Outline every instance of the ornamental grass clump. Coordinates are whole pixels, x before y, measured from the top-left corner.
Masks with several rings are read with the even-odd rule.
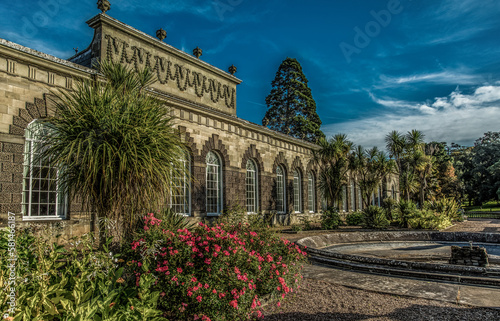
[[[131,245],[131,255],[136,257],[132,262],[138,280],[144,273],[153,275],[157,281],[151,290],[160,291],[159,307],[168,313],[167,318],[178,320],[193,319],[210,320],[245,320],[252,316],[261,316],[260,307],[264,296],[279,301],[298,288],[301,278],[301,270],[306,254],[294,244],[267,233],[260,234],[252,230],[248,224],[229,225],[219,224],[211,227],[201,223],[193,230],[181,229],[173,231],[164,228],[162,220],[158,219],[151,213],[144,220],[144,230]]]

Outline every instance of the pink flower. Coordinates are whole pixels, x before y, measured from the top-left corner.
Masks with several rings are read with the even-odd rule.
[[[238,309],[238,305],[237,300],[233,300],[229,302],[229,305],[236,309]]]
[[[200,302],[202,301],[202,296],[197,296],[196,299],[199,303]]]
[[[178,267],[180,268],[177,268],[177,271],[178,273],[182,273],[183,272],[182,268]]]

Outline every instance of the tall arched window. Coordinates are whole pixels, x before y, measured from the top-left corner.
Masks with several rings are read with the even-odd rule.
[[[286,188],[285,175],[284,170],[283,170],[282,166],[278,166],[276,169],[277,178],[276,183],[277,200],[276,201],[276,209],[278,213],[285,213],[286,211],[286,193],[285,186]]]
[[[345,184],[342,188],[342,211],[345,212],[347,211],[347,202],[348,204],[347,195],[347,187]]]
[[[393,199],[396,200],[396,195],[394,185],[392,185],[392,193],[391,194]]]
[[[308,175],[308,209],[310,213],[314,213],[315,211],[315,200],[316,196],[315,189],[315,181],[314,176],[312,172],[309,172]]]
[[[26,140],[25,145],[23,177],[23,183],[22,206],[23,219],[58,219],[66,217],[67,201],[67,196],[61,189],[58,182],[59,169],[53,167],[46,161],[39,158],[39,153],[42,147],[43,138],[47,133],[47,127],[38,121],[33,121],[27,127],[25,133]]]
[[[255,161],[248,159],[246,166],[246,197],[247,213],[258,213],[258,184],[257,167],[254,162]]]
[[[190,168],[190,158],[188,154],[181,161],[183,165],[185,170],[178,173],[174,173],[172,180],[172,185],[170,201],[170,205],[173,211],[177,213],[182,215],[189,216],[191,211],[190,204],[191,204],[190,199],[190,192],[191,188],[189,178]]]
[[[362,210],[363,208],[363,198],[361,190],[359,186],[360,185],[355,186],[357,187],[358,195],[358,204],[357,208],[358,210]]]
[[[220,215],[222,212],[222,173],[221,162],[219,156],[213,152],[209,152],[206,157],[206,201],[207,215]]]
[[[350,210],[353,211],[356,209],[356,199],[355,188],[355,184],[353,180],[351,180],[350,183],[350,200],[351,206]]]
[[[296,170],[294,172],[293,189],[294,187],[294,201],[293,199],[294,209],[295,213],[301,213],[302,211],[302,183],[300,171]]]

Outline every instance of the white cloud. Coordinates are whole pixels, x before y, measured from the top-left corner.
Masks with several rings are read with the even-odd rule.
[[[384,86],[388,86],[412,83],[418,83],[422,82],[438,84],[447,84],[468,85],[477,84],[479,79],[478,75],[469,74],[469,70],[463,69],[458,70],[447,70],[439,72],[431,73],[418,74],[406,76],[398,77],[392,77],[381,75],[380,78]]]
[[[413,129],[422,130],[426,136],[426,141],[444,141],[449,143],[453,142],[466,145],[470,145],[487,131],[500,131],[500,85],[479,86],[473,93],[468,95],[460,92],[458,88],[447,97],[436,97],[433,103],[427,104],[416,103],[394,100],[392,106],[389,100],[377,100],[373,95],[374,101],[385,106],[406,108],[412,112],[408,115],[402,116],[393,110],[372,118],[368,118],[337,124],[328,125],[323,128],[325,135],[329,136],[339,133],[346,133],[354,143],[366,147],[377,146],[383,149],[385,145],[384,138],[393,129],[404,133]]]

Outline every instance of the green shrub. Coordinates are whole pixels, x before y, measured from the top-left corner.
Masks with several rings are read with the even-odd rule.
[[[419,216],[420,214],[415,203],[411,202],[413,201],[400,200],[397,204],[396,210],[394,214],[395,214],[395,219],[399,226],[406,228],[409,227],[409,220],[415,217],[415,216]]]
[[[137,276],[149,273],[155,277],[156,283],[152,286],[152,290],[161,292],[159,302],[161,309],[168,312],[167,318],[174,320],[190,320],[194,319],[211,320],[244,320],[254,313],[260,314],[260,299],[267,295],[280,300],[296,289],[301,278],[300,272],[306,255],[295,245],[286,240],[279,239],[275,234],[263,231],[258,233],[252,230],[249,224],[241,223],[234,225],[218,224],[211,227],[201,223],[192,231],[181,229],[174,231],[164,229],[162,221],[149,214],[145,219],[144,232],[131,244],[130,255],[134,256],[133,267]]]
[[[371,205],[363,210],[363,227],[367,228],[382,229],[387,227],[390,223],[386,217],[384,209],[376,206]]]
[[[397,206],[397,201],[391,197],[390,197],[383,199],[383,207],[386,212],[386,214],[387,218],[391,221],[395,220],[395,213]]]
[[[463,220],[462,210],[460,212],[460,206],[456,200],[452,198],[444,198],[439,200],[425,203],[424,208],[428,209],[433,211],[444,215],[451,220]]]
[[[417,212],[413,217],[408,220],[408,224],[410,228],[417,229],[426,229],[439,230],[447,227],[452,224],[450,218],[446,214],[442,213],[438,213],[432,210],[425,209]]]
[[[309,230],[313,230],[314,228],[312,224],[312,222],[309,217],[305,216],[301,217],[300,218],[301,223],[303,226],[303,230],[307,231]]]
[[[364,215],[362,211],[355,211],[357,212],[349,213],[346,217],[346,221],[347,225],[351,226],[355,226],[362,225],[364,220]]]
[[[161,311],[157,309],[158,293],[149,289],[155,281],[150,275],[145,275],[136,280],[136,276],[126,273],[122,259],[111,254],[108,249],[111,239],[103,246],[103,251],[97,249],[92,237],[74,238],[67,248],[48,242],[52,236],[40,231],[36,237],[31,229],[16,231],[15,243],[18,259],[15,265],[16,269],[15,284],[16,297],[15,320],[163,320]],[[8,308],[9,292],[4,290],[10,286],[10,270],[8,257],[8,231],[0,230],[0,310],[4,313]]]
[[[331,207],[322,213],[321,218],[321,229],[326,230],[337,229],[339,225],[340,226],[342,222],[339,214],[337,208],[333,207]]]

